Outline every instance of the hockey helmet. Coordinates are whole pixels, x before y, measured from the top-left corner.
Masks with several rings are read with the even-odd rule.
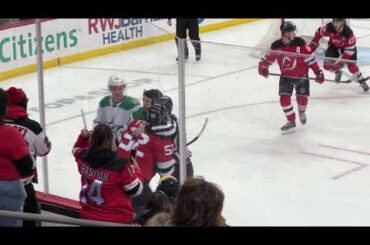
[[[172,99],[168,96],[165,95],[160,98],[158,99],[161,100],[162,100],[166,107],[169,114],[171,114],[172,113],[173,105]]]
[[[108,81],[108,85],[109,87],[112,86],[126,86],[125,80],[120,76],[116,75],[112,75],[112,77],[111,75]]]
[[[160,99],[154,101],[150,108],[147,114],[147,121],[152,125],[159,125],[167,122],[169,118],[170,113],[169,112],[166,105],[166,100],[164,100],[160,98]]]
[[[288,32],[296,31],[296,26],[293,22],[289,21],[285,21],[281,24],[280,29],[280,30],[282,34]]]

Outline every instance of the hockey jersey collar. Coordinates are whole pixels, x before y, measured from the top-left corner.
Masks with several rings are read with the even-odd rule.
[[[110,162],[115,158],[116,154],[116,153],[110,150],[97,150],[90,148],[81,156],[83,158],[82,159],[89,163],[90,166],[95,169],[101,167],[106,164]]]

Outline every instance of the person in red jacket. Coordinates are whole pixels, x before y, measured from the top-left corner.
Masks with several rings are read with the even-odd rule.
[[[267,78],[269,75],[269,66],[276,60],[277,60],[281,73],[279,84],[279,88],[280,104],[285,114],[288,122],[280,128],[283,133],[285,133],[292,131],[292,129],[296,127],[295,118],[295,114],[291,100],[293,89],[295,89],[299,112],[299,118],[302,124],[306,124],[307,121],[305,112],[308,104],[308,98],[310,94],[309,85],[308,72],[309,68],[313,71],[316,76],[316,82],[320,83],[320,84],[324,82],[324,75],[321,69],[320,69],[314,56],[310,56],[311,52],[303,39],[299,37],[296,37],[296,27],[291,21],[286,21],[280,26],[281,34],[281,38],[272,43],[269,53],[264,56],[259,63],[258,69],[259,74]]]
[[[0,165],[0,210],[17,211],[21,212],[23,209],[24,202],[27,196],[23,185],[19,179],[31,176],[33,173],[33,162],[25,141],[20,133],[15,129],[3,123],[4,117],[7,111],[8,103],[8,95],[4,90],[0,88]],[[0,218],[0,226],[22,226],[23,221],[18,219]]]
[[[29,178],[22,179],[27,195],[25,202],[23,211],[26,213],[33,213],[37,214],[41,212],[40,204],[38,203],[32,182],[38,183],[36,164],[36,157],[46,155],[50,152],[51,144],[40,124],[28,117],[27,109],[28,99],[24,91],[19,88],[12,87],[7,90],[9,101],[8,109],[4,121],[7,125],[11,126],[19,131],[22,135],[27,143],[30,154],[33,160],[34,175]],[[39,223],[34,221],[25,221],[23,223],[23,227],[33,227],[39,225]]]
[[[79,173],[81,174],[81,181],[82,187],[80,193],[80,203],[82,208],[80,212],[80,217],[86,219],[127,224],[131,223],[135,219],[135,214],[131,204],[131,198],[141,194],[143,187],[143,178],[140,169],[134,159],[131,159],[132,163],[128,160],[122,158],[117,155],[113,132],[111,128],[105,124],[99,124],[94,129],[91,136],[87,130],[83,129],[76,142],[73,149],[73,154],[76,159]]]
[[[341,69],[346,65],[350,73],[354,75],[357,80],[362,88],[365,92],[369,90],[369,86],[365,82],[370,78],[368,77],[364,78],[356,63],[357,59],[356,39],[352,30],[346,23],[346,19],[342,18],[335,18],[330,22],[322,27],[318,28],[309,46],[311,48],[311,52],[315,51],[319,45],[320,39],[324,36],[329,38],[328,47],[325,53],[325,57],[334,58],[340,58],[340,61],[334,61],[330,59],[326,59],[324,62],[324,69],[336,73],[335,80],[339,82],[343,73]],[[346,59],[350,62],[345,62]]]

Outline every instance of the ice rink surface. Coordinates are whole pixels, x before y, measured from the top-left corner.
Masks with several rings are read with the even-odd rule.
[[[231,45],[202,44],[202,61],[195,62],[193,47],[189,45],[190,57],[186,65],[186,94],[187,138],[192,139],[201,128],[205,117],[209,118],[208,125],[200,139],[189,148],[193,154],[194,172],[219,185],[225,193],[224,215],[228,224],[235,226],[347,226],[370,225],[370,106],[370,94],[364,93],[356,83],[338,85],[328,82],[321,85],[314,82],[310,84],[311,94],[307,111],[307,123],[304,127],[298,120],[296,133],[282,135],[279,128],[287,121],[279,104],[278,89],[278,77],[264,78],[258,75],[257,66],[259,60],[249,55],[250,50],[239,46],[254,47],[269,28],[270,22],[266,20],[201,34],[201,40]],[[174,111],[178,116],[178,85],[176,56],[177,52],[174,40],[140,48],[133,49],[49,69],[44,71],[47,133],[52,143],[52,150],[48,156],[48,165],[50,193],[78,200],[80,181],[71,149],[83,125],[79,109],[84,109],[87,114],[88,123],[91,128],[99,100],[107,93],[107,80],[110,75],[119,74],[125,77],[129,83],[127,94],[141,100],[143,89],[158,88],[174,99]],[[1,87],[6,88],[14,86],[23,88],[30,98],[29,105],[30,118],[39,120],[37,74],[29,74],[2,82]],[[370,21],[351,21],[352,26],[358,38],[357,42],[359,53],[360,68],[365,75],[370,75]],[[41,159],[37,159],[40,183],[35,187],[43,191]],[[327,79],[333,79],[333,74],[325,73]],[[294,109],[297,113],[297,104],[293,96]],[[278,72],[276,63],[270,71]]]

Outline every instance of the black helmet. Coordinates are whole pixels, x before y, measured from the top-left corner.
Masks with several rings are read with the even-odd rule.
[[[152,125],[160,125],[167,122],[169,119],[170,114],[168,110],[167,100],[163,100],[162,97],[153,102],[153,103],[150,107],[147,114],[147,121]]]
[[[173,106],[173,102],[171,98],[168,96],[165,95],[160,98],[158,99],[164,102],[162,103],[166,104],[165,105],[170,115],[172,112]]]
[[[280,29],[281,33],[290,32],[295,31],[296,29],[296,25],[290,21],[285,21],[281,24]]]

